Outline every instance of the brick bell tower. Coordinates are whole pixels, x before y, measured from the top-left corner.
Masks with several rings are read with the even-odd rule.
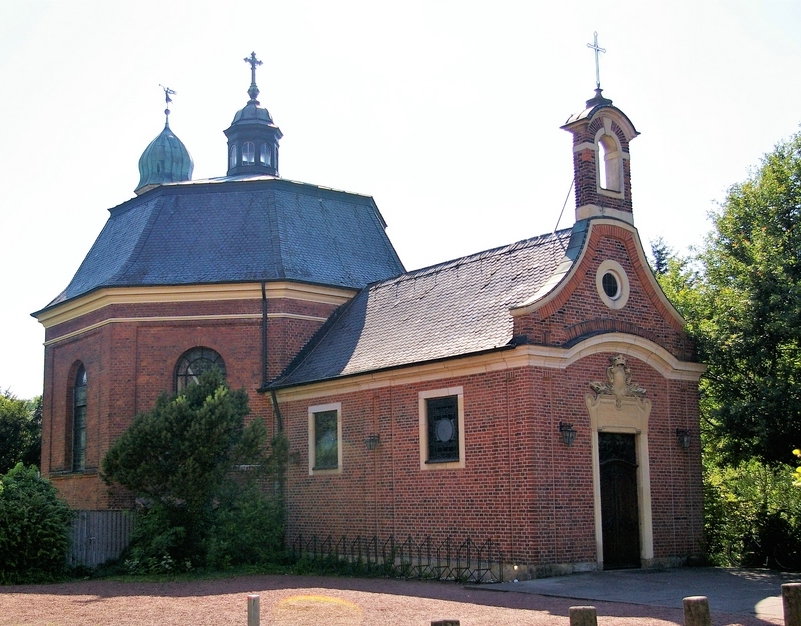
[[[595,96],[586,102],[586,108],[579,113],[570,116],[562,128],[573,134],[573,151],[576,211],[576,221],[598,216],[613,217],[633,224],[631,189],[629,142],[639,134],[627,116],[619,109],[613,106],[612,100],[604,97],[600,85],[598,63],[598,53],[606,51],[597,45],[597,32],[593,44],[586,44],[596,52],[596,83]]]

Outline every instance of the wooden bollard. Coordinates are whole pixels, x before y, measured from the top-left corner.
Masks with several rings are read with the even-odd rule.
[[[711,620],[708,599],[706,596],[693,596],[683,598],[684,616],[684,622],[685,626],[711,626]]]
[[[260,626],[260,596],[255,594],[247,596],[248,626]]]
[[[592,606],[574,606],[569,608],[570,626],[597,626],[597,616],[596,607]]]
[[[786,583],[781,586],[782,590],[784,621],[785,626],[801,626],[801,583]]]

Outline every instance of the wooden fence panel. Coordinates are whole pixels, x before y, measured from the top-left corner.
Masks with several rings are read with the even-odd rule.
[[[71,550],[69,561],[71,566],[82,565],[88,567],[95,567],[109,560],[118,558],[129,543],[134,521],[133,513],[129,511],[93,511],[83,510],[78,512],[72,523]]]

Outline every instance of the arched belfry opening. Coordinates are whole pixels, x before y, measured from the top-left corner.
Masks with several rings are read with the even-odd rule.
[[[622,181],[623,179],[623,160],[619,142],[616,136],[605,131],[599,131],[596,143],[597,143],[598,183],[599,193],[605,192],[620,193],[623,191]]]

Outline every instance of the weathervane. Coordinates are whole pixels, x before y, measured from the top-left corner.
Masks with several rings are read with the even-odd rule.
[[[256,99],[259,94],[259,90],[256,84],[256,67],[262,65],[262,61],[257,59],[255,52],[252,52],[250,56],[243,60],[251,66],[251,72],[252,76],[251,83],[248,93],[252,101],[256,101]]]
[[[594,31],[594,41],[592,44],[588,43],[586,47],[593,49],[595,54],[596,81],[596,90],[600,91],[599,64],[599,53],[604,53],[607,51],[605,49],[598,46],[598,33]]]
[[[170,113],[169,106],[172,101],[170,97],[172,95],[176,95],[176,92],[168,87],[164,86],[160,84],[159,86],[163,89],[165,95],[165,99],[166,107],[164,112],[166,117],[166,122],[168,125],[168,117]]]

